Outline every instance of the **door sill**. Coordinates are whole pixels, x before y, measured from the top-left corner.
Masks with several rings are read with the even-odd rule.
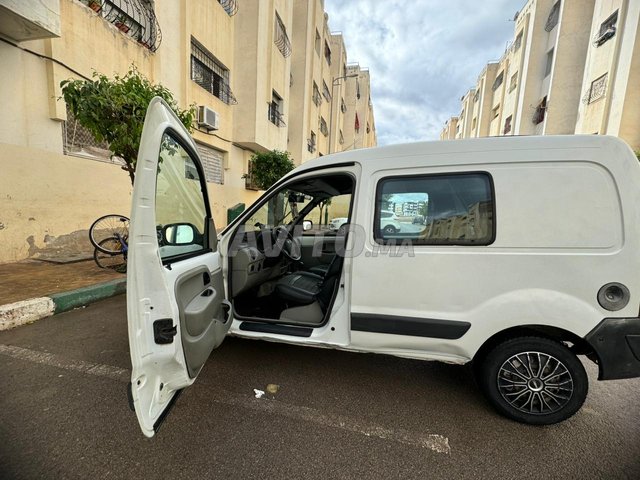
[[[240,325],[240,330],[245,331],[253,332],[277,334],[300,337],[310,337],[313,331],[313,328],[300,327],[285,325],[255,322],[243,321]]]

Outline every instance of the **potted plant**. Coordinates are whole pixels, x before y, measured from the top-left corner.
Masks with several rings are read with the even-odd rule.
[[[128,33],[130,29],[130,25],[127,25],[126,20],[127,20],[125,16],[121,14],[115,19],[114,24],[118,29],[124,33]]]
[[[102,0],[89,0],[88,4],[89,8],[90,8],[97,13],[101,11],[103,3]]]

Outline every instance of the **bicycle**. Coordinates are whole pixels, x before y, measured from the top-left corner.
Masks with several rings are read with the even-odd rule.
[[[91,242],[94,247],[94,262],[101,268],[113,269],[122,273],[126,272],[126,267],[128,248],[127,242],[128,238],[129,219],[125,216],[113,214],[109,214],[99,218],[92,224],[89,230],[89,237]]]

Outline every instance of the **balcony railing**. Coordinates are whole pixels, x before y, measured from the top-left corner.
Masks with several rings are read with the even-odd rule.
[[[276,30],[274,36],[274,43],[277,47],[281,54],[286,58],[290,56],[292,52],[291,43],[289,39],[284,25],[280,18],[276,15]]]
[[[155,53],[158,48],[162,39],[162,35],[153,7],[152,2],[145,0],[82,0],[86,5],[100,15],[108,22],[114,25],[123,33],[135,40],[144,47]]]
[[[315,139],[311,138],[307,140],[307,144],[308,150],[311,154],[312,153],[316,151],[316,144]]]
[[[218,2],[223,8],[229,16],[231,16],[235,15],[238,11],[238,4],[236,0],[218,0]]]
[[[312,97],[313,101],[316,106],[320,106],[322,102],[321,96],[319,90],[316,88],[314,88]]]

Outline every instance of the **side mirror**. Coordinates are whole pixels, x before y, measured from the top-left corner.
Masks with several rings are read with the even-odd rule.
[[[309,220],[304,220],[303,223],[303,231],[308,231],[312,229],[313,227],[313,222]]]
[[[190,245],[196,243],[199,233],[196,228],[196,227],[188,223],[178,223],[172,224],[165,225],[162,229],[162,240],[165,245]]]

